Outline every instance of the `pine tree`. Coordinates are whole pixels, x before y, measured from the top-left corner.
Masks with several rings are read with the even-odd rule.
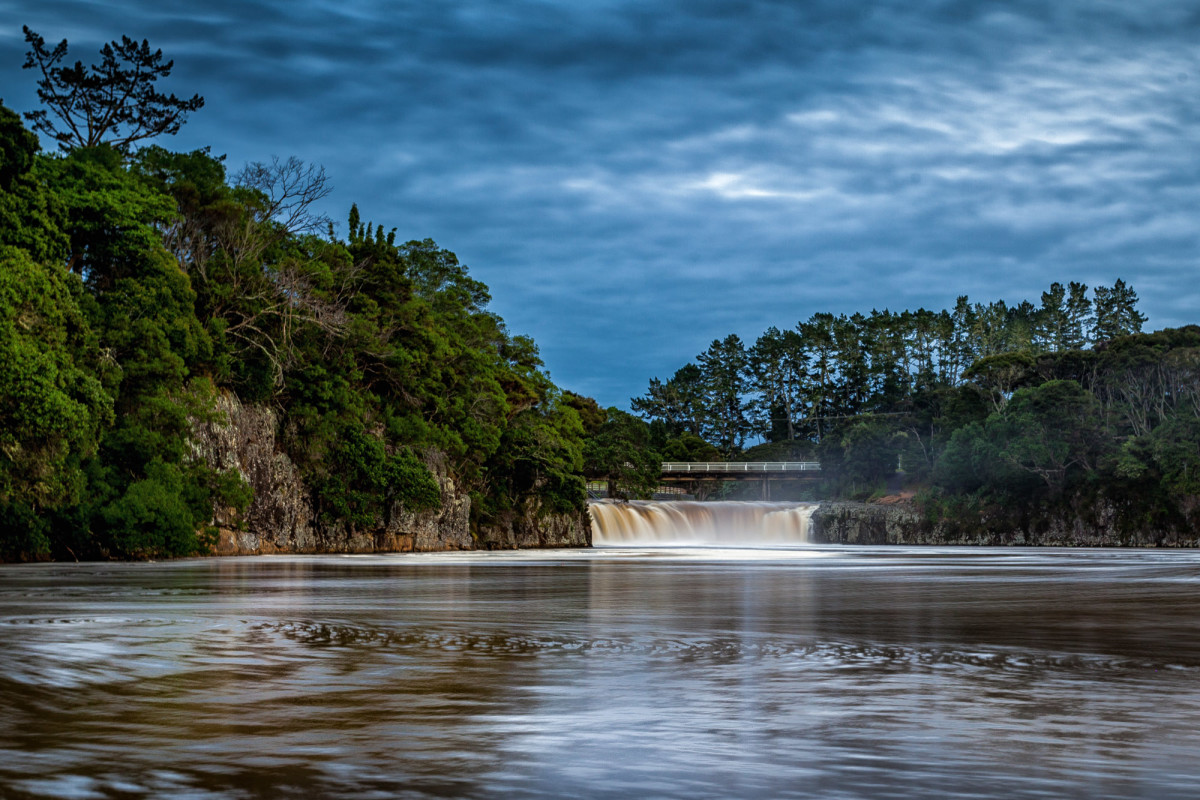
[[[1146,317],[1136,310],[1138,299],[1135,291],[1119,278],[1112,288],[1095,287],[1095,319],[1092,337],[1094,341],[1106,341],[1116,337],[1140,332]]]
[[[1070,350],[1082,349],[1090,343],[1089,334],[1093,318],[1093,312],[1091,300],[1087,296],[1088,287],[1084,284],[1076,282],[1070,282],[1067,287],[1068,291],[1065,310],[1066,316],[1066,324],[1063,337],[1063,348]]]
[[[705,430],[707,439],[720,449],[727,458],[739,451],[752,427],[747,417],[747,406],[745,398],[749,388],[747,377],[748,358],[743,343],[735,333],[722,340],[715,340],[697,359],[702,376],[707,414]]]
[[[1066,291],[1062,284],[1056,282],[1051,284],[1049,290],[1041,295],[1041,306],[1035,317],[1035,337],[1034,341],[1036,349],[1049,352],[1056,352],[1063,350],[1067,327],[1067,314],[1065,305]]]

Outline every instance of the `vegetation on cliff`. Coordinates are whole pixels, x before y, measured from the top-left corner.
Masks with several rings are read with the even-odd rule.
[[[98,67],[68,66],[65,41],[53,49],[27,28],[28,67],[37,69],[43,109],[25,114],[34,129],[58,143],[61,153],[46,153],[16,114],[0,105],[0,557],[145,557],[205,552],[213,507],[246,507],[250,489],[237,473],[216,471],[197,456],[190,438],[195,421],[210,418],[220,392],[276,409],[286,454],[296,463],[321,517],[370,528],[397,506],[410,511],[437,505],[441,497],[425,456],[434,450],[473,499],[472,514],[483,523],[532,498],[544,512],[582,512],[584,429],[578,410],[547,377],[533,341],[510,333],[488,308],[488,292],[451,253],[429,240],[405,241],[351,209],[344,236],[314,208],[330,189],[323,170],[291,158],[252,164],[234,175],[208,149],[178,153],[152,143],[153,136],[172,133],[204,101],[161,94],[152,84],[171,72],[161,53],[127,38],[105,47]]]

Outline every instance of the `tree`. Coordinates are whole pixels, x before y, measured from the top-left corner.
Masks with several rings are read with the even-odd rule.
[[[856,483],[878,483],[894,473],[906,439],[906,433],[899,430],[889,421],[867,416],[859,419],[846,429],[841,441],[842,459],[838,469],[847,478]]]
[[[121,42],[113,40],[101,49],[102,63],[86,67],[79,60],[72,66],[62,66],[68,47],[65,39],[51,50],[43,38],[24,25],[25,40],[30,47],[23,68],[40,70],[37,95],[46,108],[24,114],[35,130],[54,139],[63,150],[108,144],[126,154],[134,143],[161,135],[173,135],[178,132],[188,113],[202,108],[205,100],[197,94],[186,100],[156,91],[155,82],[170,75],[174,61],[163,62],[162,49],[151,51],[147,39],[139,43],[123,35]]]
[[[706,426],[707,437],[728,457],[739,451],[752,427],[746,415],[747,407],[744,397],[748,390],[748,359],[744,345],[735,333],[722,340],[714,340],[707,350],[696,358],[701,371],[707,411]]]
[[[0,247],[0,503],[18,503],[36,510],[71,497],[78,488],[77,460],[94,452],[104,426],[112,422],[112,400],[98,380],[86,370],[90,334],[70,285],[79,281],[60,266],[42,266],[30,261],[28,254],[11,247]]]
[[[109,291],[117,280],[139,270],[146,253],[162,249],[161,227],[176,212],[170,198],[156,191],[126,168],[118,152],[106,146],[73,151],[67,157],[43,160],[39,173],[57,197],[63,214],[62,229],[69,241],[68,269],[80,275],[90,287],[99,292]]]
[[[651,497],[658,485],[661,473],[661,457],[650,445],[648,424],[626,412],[611,406],[606,412],[605,422],[585,442],[583,450],[583,471],[588,478],[607,480],[610,497],[622,499]]]
[[[1119,336],[1140,333],[1146,317],[1136,310],[1138,299],[1136,292],[1119,278],[1112,288],[1108,288],[1099,286],[1095,288],[1095,310],[1093,340],[1097,342],[1106,341]]]
[[[63,230],[65,222],[62,204],[35,169],[39,147],[38,138],[22,124],[18,115],[0,104],[0,246],[7,245],[26,251],[37,262],[46,264],[65,261],[69,247],[68,237]]]
[[[1003,413],[991,415],[985,425],[988,437],[996,444],[998,458],[1011,466],[1040,477],[1049,489],[1058,491],[1064,488],[1072,470],[1093,471],[1105,446],[1100,408],[1094,397],[1073,381],[1049,381],[1039,386],[1020,389],[1015,393]]]
[[[706,410],[702,372],[695,364],[689,363],[682,367],[665,383],[657,378],[651,379],[646,397],[631,398],[631,408],[648,420],[660,420],[667,428],[670,435],[677,436],[686,432],[700,437],[703,431]]]
[[[1042,304],[1035,317],[1035,346],[1042,351],[1056,352],[1064,348],[1068,320],[1065,306],[1066,290],[1060,282],[1051,283],[1049,290],[1041,295]]]
[[[1081,349],[1089,344],[1088,333],[1094,320],[1091,300],[1087,296],[1088,287],[1084,284],[1077,282],[1069,282],[1067,289],[1068,293],[1065,307],[1066,321],[1062,344],[1065,349]]]
[[[981,358],[963,373],[964,378],[972,381],[988,392],[995,410],[1001,411],[1015,390],[1031,381],[1037,363],[1028,351],[1017,351],[1000,353]]]
[[[759,338],[748,352],[749,366],[753,389],[760,399],[754,404],[759,416],[757,427],[769,441],[790,440],[796,439],[795,418],[799,385],[806,373],[806,361],[799,334],[794,331],[781,331],[773,325]]]
[[[799,323],[796,328],[810,354],[806,398],[809,415],[809,428],[815,439],[819,442],[825,432],[821,420],[834,413],[833,398],[835,387],[835,346],[834,329],[837,319],[830,313],[817,313],[812,315],[808,321]]]
[[[946,380],[950,385],[957,385],[962,381],[962,371],[977,359],[975,343],[970,334],[975,322],[975,310],[967,295],[956,297],[955,309],[949,313],[948,335],[945,342],[945,356],[946,366],[943,372]]]

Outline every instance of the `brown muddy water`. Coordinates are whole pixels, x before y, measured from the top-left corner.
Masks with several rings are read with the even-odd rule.
[[[1200,552],[808,547],[745,550],[645,549],[350,557],[269,557],[140,564],[20,565],[0,567],[0,798],[112,798],[423,797],[1182,798],[1200,796]]]

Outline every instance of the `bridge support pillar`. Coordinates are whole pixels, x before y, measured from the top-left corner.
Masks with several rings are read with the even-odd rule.
[[[770,478],[764,477],[762,481],[761,498],[764,501],[770,501]]]

